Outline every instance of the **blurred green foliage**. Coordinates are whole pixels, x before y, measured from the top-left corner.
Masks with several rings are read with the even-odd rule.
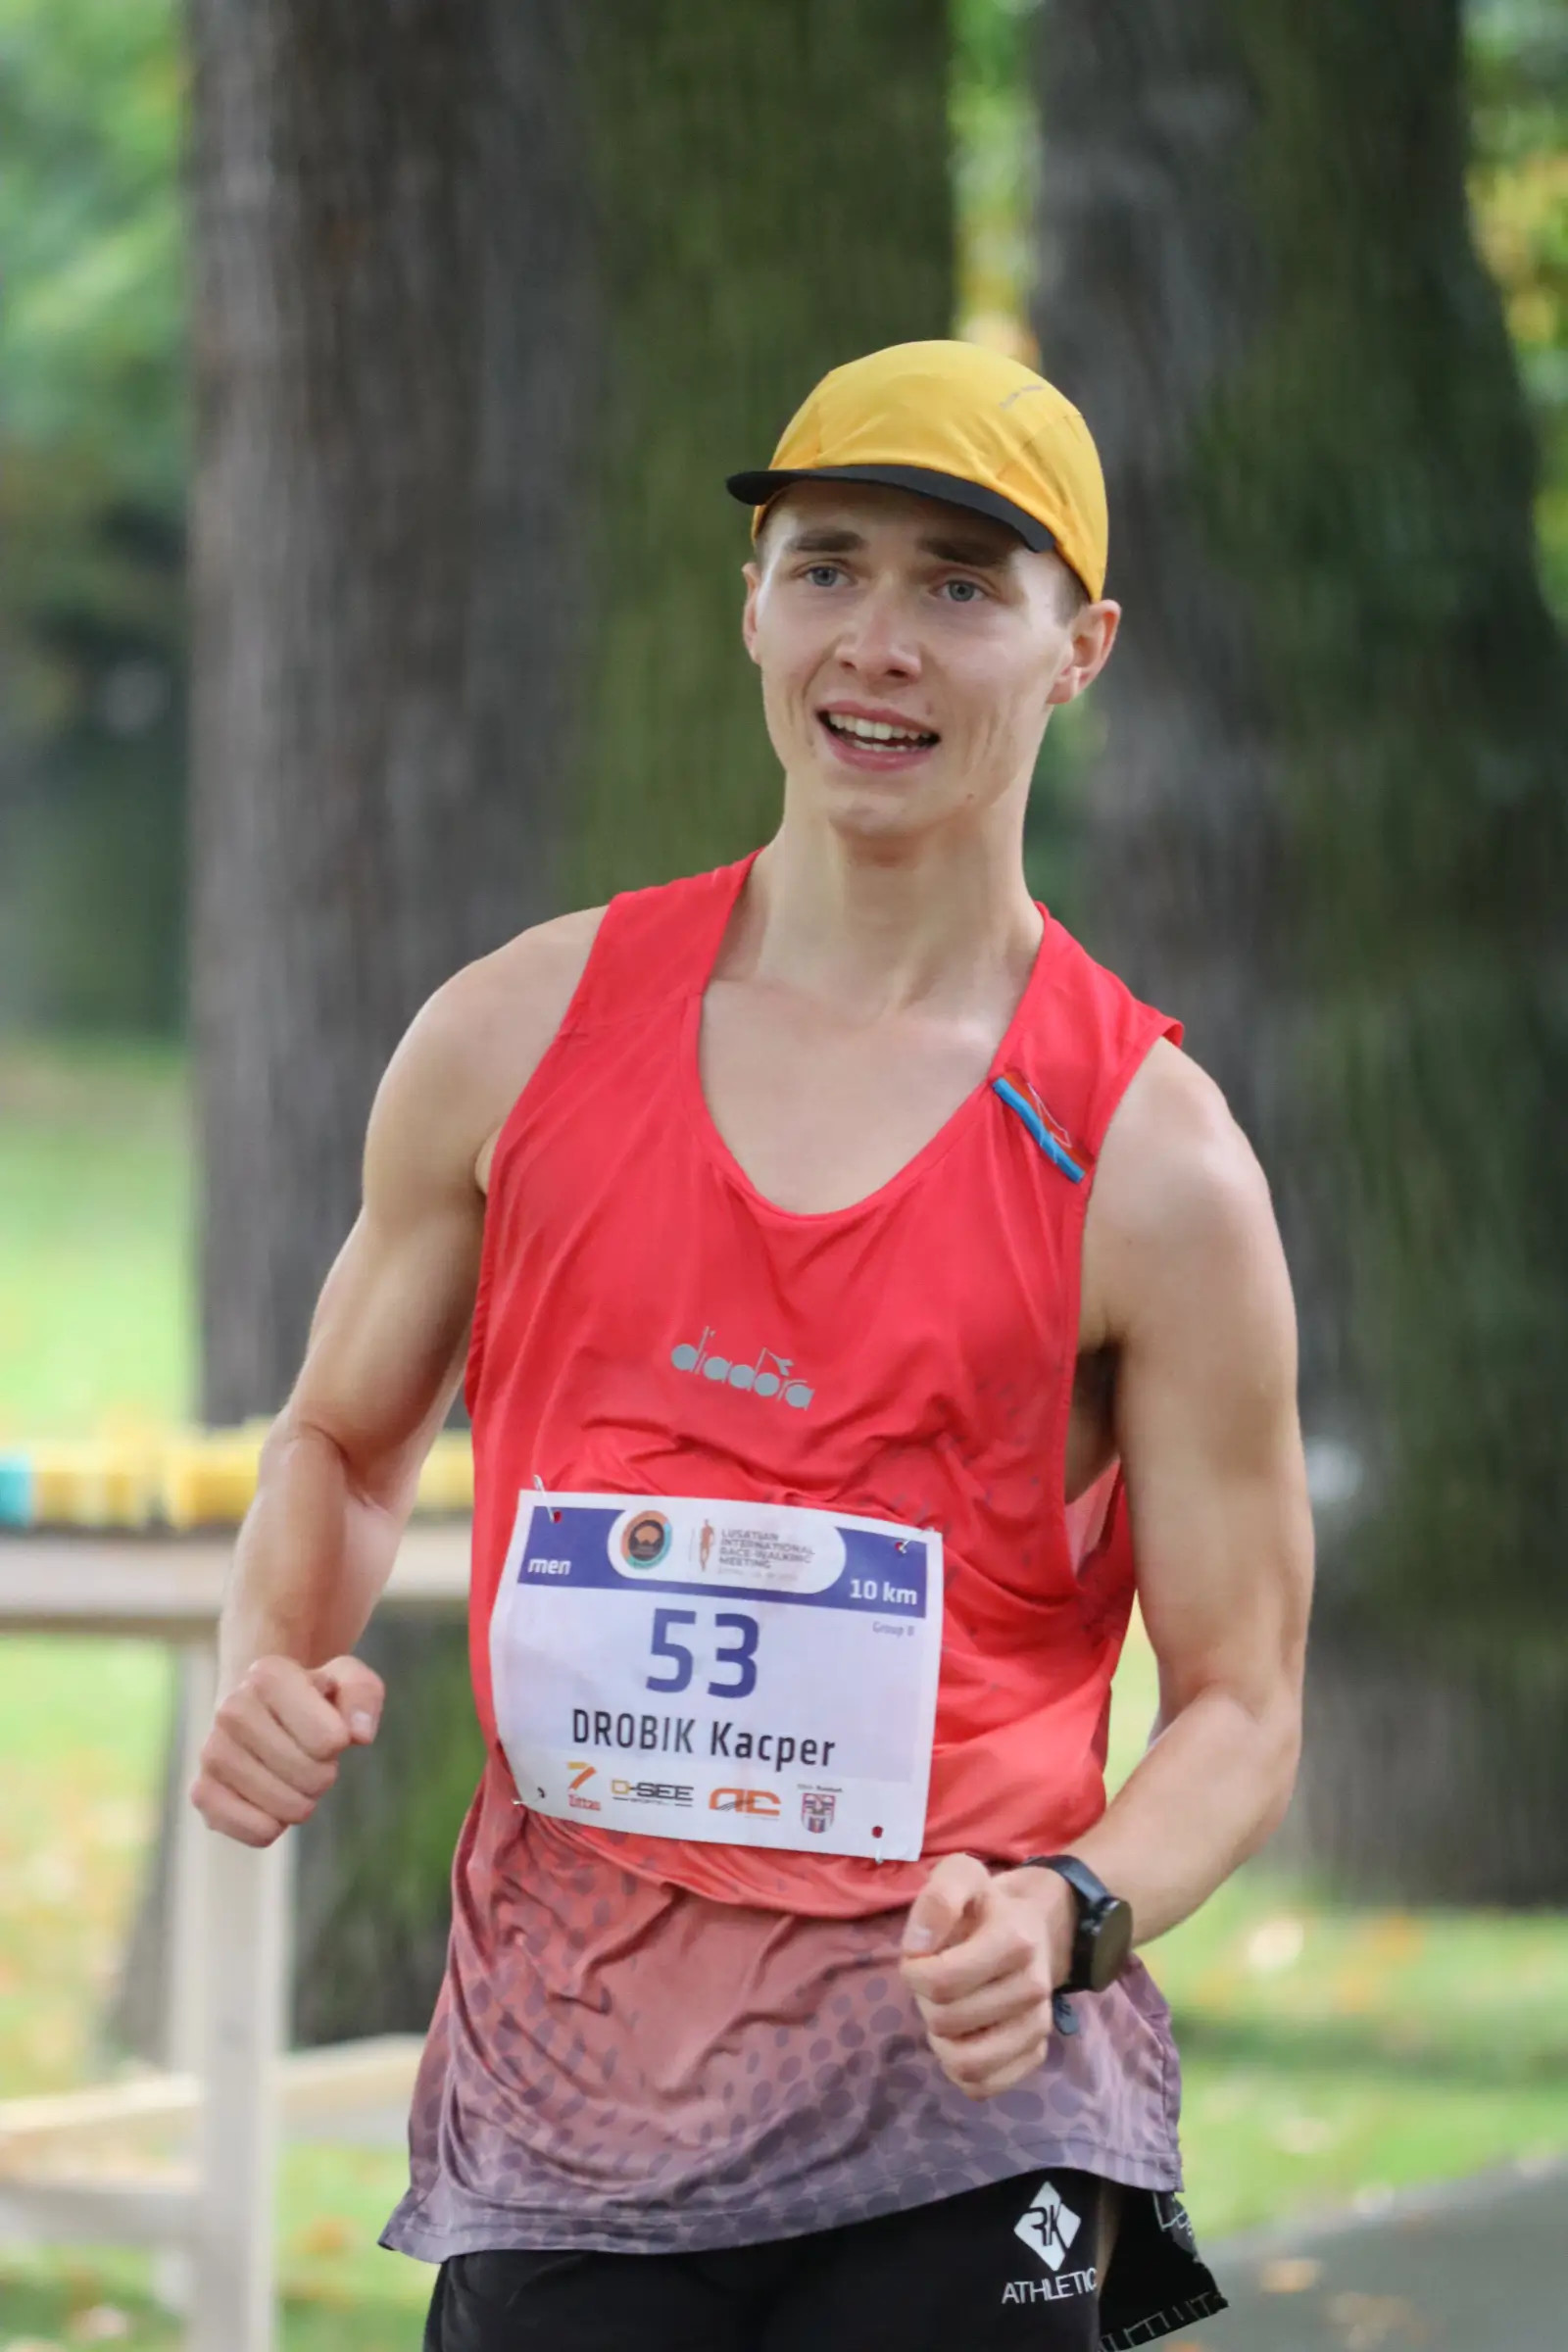
[[[6,402],[0,425],[0,1019],[136,1029],[172,1026],[178,1015],[180,981],[183,684],[182,514],[186,437],[182,372],[183,244],[179,175],[185,71],[175,0],[0,0],[0,119],[5,124],[6,170],[0,176],[0,242],[8,267],[0,348]]]
[[[1029,84],[1029,53],[1036,0],[951,0],[953,62],[950,106],[958,239],[957,331],[972,339],[1001,344],[1033,364],[1036,355],[1025,313],[1032,274],[1032,232],[1037,191],[1035,122]]]
[[[1568,614],[1568,4],[1563,0],[1472,0],[1470,15],[1471,106],[1473,148],[1471,194],[1482,250],[1504,292],[1506,313],[1541,438],[1543,466],[1537,514],[1547,591],[1558,613]]]
[[[185,87],[174,0],[0,0],[0,106],[7,122],[8,172],[0,186],[0,231],[8,256],[11,292],[0,332],[7,381],[7,432],[21,448],[88,468],[117,502],[177,514],[182,489],[183,428],[179,359],[182,238],[177,169]]]

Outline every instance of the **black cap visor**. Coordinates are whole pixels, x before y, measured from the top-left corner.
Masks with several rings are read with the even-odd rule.
[[[895,465],[869,465],[740,472],[727,476],[726,487],[734,498],[752,507],[761,507],[795,482],[807,480],[867,482],[908,491],[979,513],[1012,529],[1032,552],[1054,552],[1057,542],[1050,529],[1019,506],[985,486],[932,468]]]

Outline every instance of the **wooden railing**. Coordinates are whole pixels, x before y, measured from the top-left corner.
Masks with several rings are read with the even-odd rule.
[[[282,2051],[289,1929],[289,1838],[261,1853],[211,1834],[188,1805],[180,1807],[173,1859],[165,2074],[50,2097],[0,2101],[0,2235],[146,2243],[159,2250],[162,2292],[188,2313],[187,2352],[272,2352],[274,2341],[273,2197],[278,2136],[283,2120],[407,2102],[419,2043],[398,2036],[288,2056]],[[36,1528],[19,1533],[15,1475],[10,1531],[0,1533],[0,1632],[134,1636],[173,1643],[179,1655],[188,1784],[212,1710],[216,1680],[216,1633],[233,1535]],[[452,1613],[465,1607],[468,1581],[468,1527],[451,1520],[411,1526],[380,1607]],[[181,2125],[195,2133],[195,2160],[172,2165],[148,2150]]]

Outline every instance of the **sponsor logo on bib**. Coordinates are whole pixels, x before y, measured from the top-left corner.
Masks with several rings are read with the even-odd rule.
[[[808,1832],[819,1835],[824,1834],[832,1824],[836,1809],[836,1794],[827,1791],[808,1790],[802,1794],[801,1805],[803,1824]]]
[[[756,1817],[776,1818],[781,1812],[780,1800],[776,1792],[770,1789],[733,1788],[713,1788],[709,1797],[710,1810],[738,1813]]]
[[[671,1536],[670,1522],[662,1512],[646,1509],[630,1521],[621,1533],[620,1549],[626,1565],[635,1570],[649,1570],[659,1565],[670,1549]]]
[[[659,1805],[692,1806],[693,1790],[690,1785],[675,1785],[642,1781],[635,1784],[621,1779],[612,1779],[611,1786],[612,1794],[619,1800]]]

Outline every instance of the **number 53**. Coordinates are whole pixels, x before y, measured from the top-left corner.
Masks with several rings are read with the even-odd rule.
[[[737,1699],[750,1695],[758,1684],[756,1659],[760,1628],[758,1620],[738,1612],[716,1612],[712,1621],[716,1630],[731,1631],[737,1638],[731,1644],[714,1649],[713,1664],[736,1669],[734,1680],[710,1680],[706,1687],[709,1695]],[[651,1654],[670,1663],[674,1671],[666,1677],[648,1676],[646,1689],[666,1693],[683,1692],[691,1684],[695,1666],[694,1651],[672,1636],[672,1628],[698,1625],[699,1617],[695,1610],[661,1607],[654,1612]]]

